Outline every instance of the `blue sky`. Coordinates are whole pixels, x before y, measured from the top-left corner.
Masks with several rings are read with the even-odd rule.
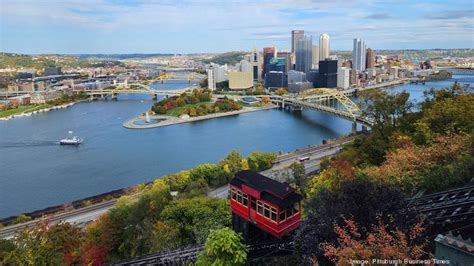
[[[277,1],[265,0],[44,0],[0,0],[0,52],[39,53],[173,53],[222,52],[236,50],[249,50],[254,47],[275,46],[280,49],[290,49],[290,30],[303,29],[315,39],[325,31],[331,36],[331,49],[342,50],[352,50],[352,38],[357,37],[363,38],[369,46],[376,49],[474,48],[474,0],[400,0],[396,1],[382,0],[290,0]]]

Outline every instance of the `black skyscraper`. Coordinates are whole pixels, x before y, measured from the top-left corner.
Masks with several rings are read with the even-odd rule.
[[[325,88],[336,88],[337,86],[337,60],[331,60],[327,59],[325,60],[319,61],[319,78],[318,87]]]

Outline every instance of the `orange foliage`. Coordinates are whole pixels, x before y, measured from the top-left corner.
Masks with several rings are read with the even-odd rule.
[[[419,146],[415,145],[411,142],[404,141],[402,147],[387,154],[386,160],[380,167],[371,167],[365,170],[368,175],[378,180],[399,186],[405,191],[410,191],[420,187],[422,180],[421,174],[426,172],[436,165],[442,165],[450,163],[457,159],[461,155],[469,153],[469,147],[471,147],[471,141],[469,136],[465,135],[454,135],[450,136],[440,136],[436,138],[431,146]]]
[[[330,243],[323,243],[321,246],[325,253],[325,255],[338,265],[349,265],[351,260],[367,260],[371,263],[373,258],[395,260],[401,259],[402,260],[407,259],[418,260],[432,255],[425,251],[425,244],[414,244],[425,230],[419,223],[414,225],[408,233],[404,233],[398,229],[393,230],[389,230],[386,225],[379,221],[379,224],[373,227],[372,231],[366,237],[362,237],[359,231],[358,226],[355,222],[349,219],[344,220],[346,225],[342,227],[335,224],[335,231],[338,236],[338,246],[331,245]]]
[[[311,192],[314,192],[320,188],[326,188],[330,190],[339,190],[340,185],[343,181],[347,181],[354,180],[356,174],[355,169],[352,165],[350,161],[346,160],[334,160],[330,162],[329,167],[316,176],[311,180]]]

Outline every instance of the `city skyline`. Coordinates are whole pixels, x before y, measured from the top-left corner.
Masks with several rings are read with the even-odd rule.
[[[1,51],[32,54],[49,53],[77,54],[84,53],[191,53],[222,52],[234,50],[250,50],[254,47],[276,46],[280,49],[291,50],[291,30],[304,30],[307,35],[316,37],[325,32],[331,36],[331,50],[351,50],[353,37],[358,36],[370,44],[375,50],[390,49],[469,48],[474,46],[472,1],[459,0],[448,3],[441,1],[419,1],[414,4],[408,1],[395,2],[382,0],[352,1],[301,0],[289,1],[232,1],[223,3],[218,1],[118,1],[112,0],[82,1],[72,0],[63,2],[54,0],[39,3],[31,0],[13,1],[3,0],[1,4]],[[207,15],[201,16],[204,8]]]

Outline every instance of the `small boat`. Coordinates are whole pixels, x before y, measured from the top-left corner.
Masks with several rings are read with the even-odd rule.
[[[59,144],[62,145],[78,145],[82,143],[83,141],[84,140],[76,136],[75,136],[71,138],[65,138],[60,140]]]

